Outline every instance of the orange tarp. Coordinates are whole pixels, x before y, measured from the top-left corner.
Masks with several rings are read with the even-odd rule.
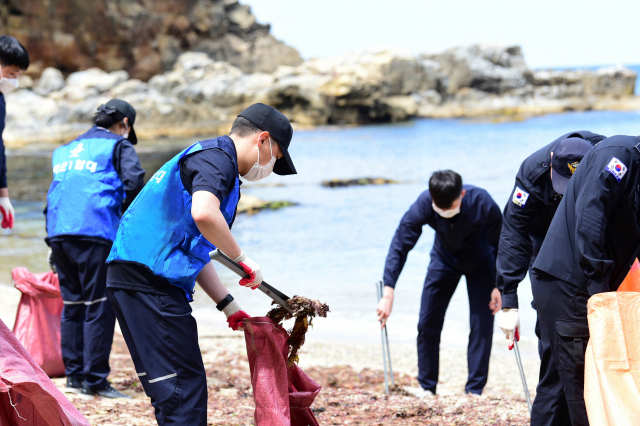
[[[620,287],[618,292],[610,292],[593,295],[588,302],[588,317],[590,336],[585,362],[585,399],[590,425],[607,426],[639,425],[640,419],[640,266],[636,260],[630,272]]]

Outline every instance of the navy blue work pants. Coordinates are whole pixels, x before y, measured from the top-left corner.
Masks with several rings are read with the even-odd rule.
[[[64,306],[61,321],[61,344],[66,376],[86,381],[88,386],[94,390],[105,389],[109,384],[107,378],[110,372],[109,359],[114,334],[115,316],[106,291],[106,261],[111,248],[110,244],[79,240],[51,241],[52,257],[58,273]]]
[[[531,275],[532,291],[539,315],[541,338],[545,350],[541,359],[540,380],[532,409],[531,426],[563,425],[582,426],[589,426],[584,397],[584,366],[586,349],[589,338],[587,315],[587,302],[590,296],[586,291],[549,275],[539,272]]]
[[[207,426],[207,388],[206,375],[198,342],[197,325],[185,296],[171,296],[151,294],[126,289],[108,288],[109,294],[123,335],[142,385],[154,408],[157,422],[159,426],[178,425]]]
[[[417,344],[418,352],[418,380],[422,387],[435,393],[438,380],[440,339],[446,310],[462,275],[466,276],[470,310],[470,329],[468,348],[468,380],[464,390],[468,393],[481,394],[487,381],[492,341],[494,317],[489,306],[492,291],[495,287],[496,274],[495,259],[491,256],[472,270],[466,271],[452,267],[432,252],[431,259],[424,285],[419,319]]]

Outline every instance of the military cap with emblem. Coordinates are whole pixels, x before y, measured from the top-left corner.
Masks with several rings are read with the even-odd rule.
[[[553,189],[559,194],[564,194],[567,188],[570,178],[575,172],[584,155],[592,148],[592,144],[583,139],[575,137],[571,137],[560,141],[554,150],[551,163],[552,171],[552,181]]]

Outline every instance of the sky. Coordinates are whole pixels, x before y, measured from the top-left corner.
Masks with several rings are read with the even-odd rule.
[[[517,44],[522,47],[526,62],[530,68],[569,67],[626,64],[640,64],[640,0],[363,0],[241,0],[242,3],[250,5],[259,22],[271,24],[273,36],[298,49],[304,59],[342,54],[352,51],[381,46],[403,48],[414,54],[439,52],[451,47],[479,43]]]

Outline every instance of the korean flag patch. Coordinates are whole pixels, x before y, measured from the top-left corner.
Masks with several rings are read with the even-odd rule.
[[[613,156],[611,160],[605,169],[605,170],[611,173],[615,178],[619,183],[626,173],[628,169],[620,160]]]
[[[517,205],[521,207],[524,207],[529,197],[529,193],[526,192],[521,189],[517,186],[516,187],[513,194],[512,201]]]

